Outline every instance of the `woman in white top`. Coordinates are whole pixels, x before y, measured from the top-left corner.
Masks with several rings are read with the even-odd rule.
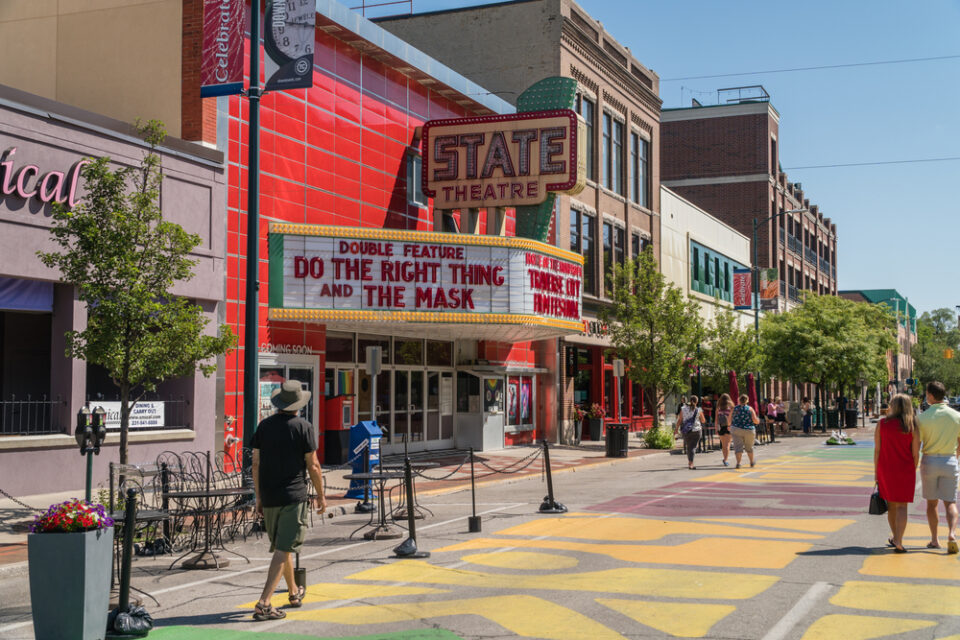
[[[694,455],[702,434],[702,425],[704,418],[702,410],[698,407],[699,399],[696,395],[691,395],[686,404],[679,408],[675,425],[674,436],[679,431],[683,436],[684,445],[688,459],[688,469],[695,469],[694,462]]]

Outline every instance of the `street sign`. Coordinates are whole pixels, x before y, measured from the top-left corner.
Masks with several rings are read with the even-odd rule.
[[[366,346],[366,362],[365,369],[367,374],[374,377],[380,373],[382,365],[382,347],[378,346]]]
[[[621,359],[615,359],[612,364],[613,366],[613,375],[619,378],[624,376],[624,361]]]

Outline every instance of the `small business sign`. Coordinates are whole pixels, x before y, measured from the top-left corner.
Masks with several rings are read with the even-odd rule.
[[[238,94],[242,92],[245,30],[245,0],[204,0],[202,43],[201,84],[201,97],[209,97]]]
[[[544,202],[550,193],[578,193],[585,186],[585,164],[580,161],[578,115],[568,108],[515,114],[428,121],[423,127],[423,192],[434,199],[434,207],[441,209],[504,207],[534,205]]]
[[[266,0],[264,35],[266,91],[286,90],[311,87],[313,77],[316,12],[316,0]]]
[[[138,401],[131,410],[129,418],[129,429],[144,429],[165,427],[165,403],[161,401]],[[94,402],[94,406],[101,406],[107,413],[105,423],[108,430],[115,430],[120,429],[121,417],[121,401],[108,401],[106,402]]]
[[[733,271],[733,303],[735,309],[749,309],[752,307],[751,302],[751,292],[752,286],[750,269],[739,269],[735,268]]]

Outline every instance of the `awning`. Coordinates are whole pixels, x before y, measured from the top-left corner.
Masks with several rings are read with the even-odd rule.
[[[531,375],[548,373],[549,369],[542,367],[533,367],[525,368],[514,366],[480,365],[468,365],[470,366],[458,367],[457,371],[473,374],[479,377],[495,375],[505,375],[509,376],[518,375]]]
[[[12,278],[0,277],[0,311],[53,312],[53,283],[49,282]]]

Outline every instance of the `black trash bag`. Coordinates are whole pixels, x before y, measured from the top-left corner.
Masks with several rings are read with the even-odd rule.
[[[117,609],[112,610],[108,617],[108,632],[138,637],[145,637],[153,627],[153,619],[142,606],[133,606],[124,612]]]

